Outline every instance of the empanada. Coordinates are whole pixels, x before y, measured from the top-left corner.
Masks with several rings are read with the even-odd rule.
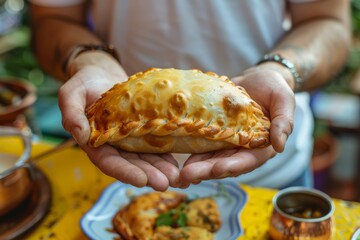
[[[120,234],[121,238],[126,240],[133,239],[141,240],[170,239],[178,240],[183,239],[202,239],[206,240],[213,239],[215,233],[221,226],[221,216],[216,201],[211,197],[205,197],[188,200],[187,194],[173,191],[168,191],[164,192],[151,192],[136,196],[126,205],[122,207],[114,216],[112,221],[115,231]],[[182,225],[177,224],[180,217],[180,213],[186,216],[185,220]],[[165,214],[166,221],[159,224],[157,221],[161,218],[161,214]]]
[[[213,240],[214,238],[214,234],[210,232],[203,228],[197,227],[190,227],[172,228],[168,226],[160,226],[162,227],[157,227],[154,234],[151,239],[152,240]]]
[[[92,105],[86,111],[91,130],[91,134],[87,144],[94,147],[107,143],[127,151],[153,153],[201,153],[216,150],[233,148],[237,147],[254,148],[267,146],[270,142],[269,137],[270,122],[256,102],[249,97],[244,88],[235,85],[225,76],[220,76],[211,72],[204,73],[199,70],[188,70],[151,68],[146,71],[135,74],[125,82],[116,84],[106,92]]]
[[[203,198],[197,198],[191,201],[184,207],[183,212],[187,216],[187,220],[186,225],[190,227],[198,227],[206,230],[210,232],[214,232],[218,231],[221,226],[221,215],[216,202],[213,198],[209,197]]]
[[[151,192],[136,197],[132,201],[117,212],[112,221],[115,229],[124,239],[137,239],[142,240],[151,239],[154,233],[156,220],[160,214],[168,211],[178,206],[187,199],[186,195],[181,193],[168,191],[169,192]]]

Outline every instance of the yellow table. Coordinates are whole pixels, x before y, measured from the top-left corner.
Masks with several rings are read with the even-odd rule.
[[[61,152],[56,153],[39,161],[37,165],[44,173],[48,178],[51,184],[52,192],[52,200],[50,210],[43,220],[21,239],[48,239],[71,240],[79,240],[88,239],[81,230],[79,222],[81,218],[91,207],[105,188],[115,180],[103,174],[95,167],[92,164],[86,155],[81,149],[75,147],[66,149]],[[244,236],[239,237],[239,239],[268,239],[268,223],[272,208],[271,201],[276,190],[241,185],[248,195],[248,200],[240,216],[240,221],[244,229]],[[345,201],[334,199],[335,206],[336,232],[335,239],[350,239],[351,235],[360,225],[360,203]],[[12,139],[4,141],[0,139],[0,151],[6,150],[18,154],[21,152],[20,142]],[[41,142],[33,144],[32,155],[36,155],[52,147],[52,144]]]

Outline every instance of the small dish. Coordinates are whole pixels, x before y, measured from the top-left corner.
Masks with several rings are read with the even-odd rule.
[[[335,221],[333,217],[335,206],[330,197],[326,194],[316,189],[303,187],[291,187],[279,191],[273,198],[273,209],[270,220],[270,226],[269,233],[273,240],[288,239],[295,239],[297,240],[308,239],[327,240],[332,238],[335,228]]]
[[[210,180],[196,185],[191,185],[189,188],[185,189],[170,188],[169,190],[181,192],[187,194],[191,198],[219,195],[219,191],[226,191],[226,197],[214,197],[217,203],[221,213],[222,225],[218,232],[215,235],[215,240],[221,240],[225,239],[230,240],[234,240],[243,234],[240,221],[239,223],[239,215],[247,200],[247,195],[236,182],[214,181]],[[121,206],[126,205],[129,201],[129,192],[132,195],[139,195],[153,190],[147,187],[141,188],[137,188],[130,185],[119,182],[115,182],[107,187],[93,207],[81,218],[81,227],[84,233],[91,239],[101,240],[116,239],[120,236],[113,231],[112,219]]]
[[[360,227],[358,227],[352,235],[351,238],[351,240],[360,240]]]
[[[14,136],[19,137],[23,144],[23,151],[21,156],[10,154],[3,152],[0,153],[1,158],[0,161],[0,216],[1,216],[12,210],[17,207],[20,203],[24,201],[26,197],[30,194],[32,187],[32,165],[27,162],[30,155],[31,149],[31,142],[30,135],[18,129],[12,127],[0,126],[0,136],[5,137]]]
[[[2,77],[0,80],[0,124],[5,125],[12,124],[16,120],[18,116],[26,112],[26,110],[30,108],[35,102],[37,98],[36,94],[36,90],[34,86],[29,82],[15,78],[7,77],[9,78]]]
[[[51,202],[51,186],[49,181],[42,171],[34,166],[33,173],[33,177],[32,190],[25,200],[18,206],[13,210],[7,213],[6,215],[0,216],[0,239],[4,240],[17,239],[22,236],[38,223],[45,217],[48,212]]]

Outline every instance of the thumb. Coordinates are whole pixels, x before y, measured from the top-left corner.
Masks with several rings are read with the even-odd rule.
[[[288,138],[292,132],[294,127],[294,119],[295,101],[294,97],[279,97],[272,106],[274,107],[270,109],[271,121],[270,134],[272,146],[278,153],[283,152],[286,142]]]
[[[69,132],[72,135],[79,145],[83,145],[87,143],[90,135],[90,127],[87,118],[85,114],[85,96],[81,89],[74,89],[68,90],[66,84],[60,88],[58,101],[60,110],[62,114],[62,124],[65,130]]]
[[[63,125],[65,129],[69,132],[80,146],[83,145],[87,144],[90,134],[90,129],[88,124],[81,124],[81,123],[86,121],[87,123],[87,119],[85,119],[81,120],[76,123],[69,123],[68,120],[66,124],[63,116]]]

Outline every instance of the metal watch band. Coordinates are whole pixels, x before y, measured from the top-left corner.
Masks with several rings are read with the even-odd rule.
[[[281,55],[277,54],[267,54],[265,55],[264,55],[263,59],[258,62],[258,64],[260,64],[264,62],[276,62],[288,68],[292,75],[294,79],[295,86],[294,87],[294,91],[299,91],[304,83],[303,79],[300,76],[296,69],[294,64],[290,61],[282,57]]]

